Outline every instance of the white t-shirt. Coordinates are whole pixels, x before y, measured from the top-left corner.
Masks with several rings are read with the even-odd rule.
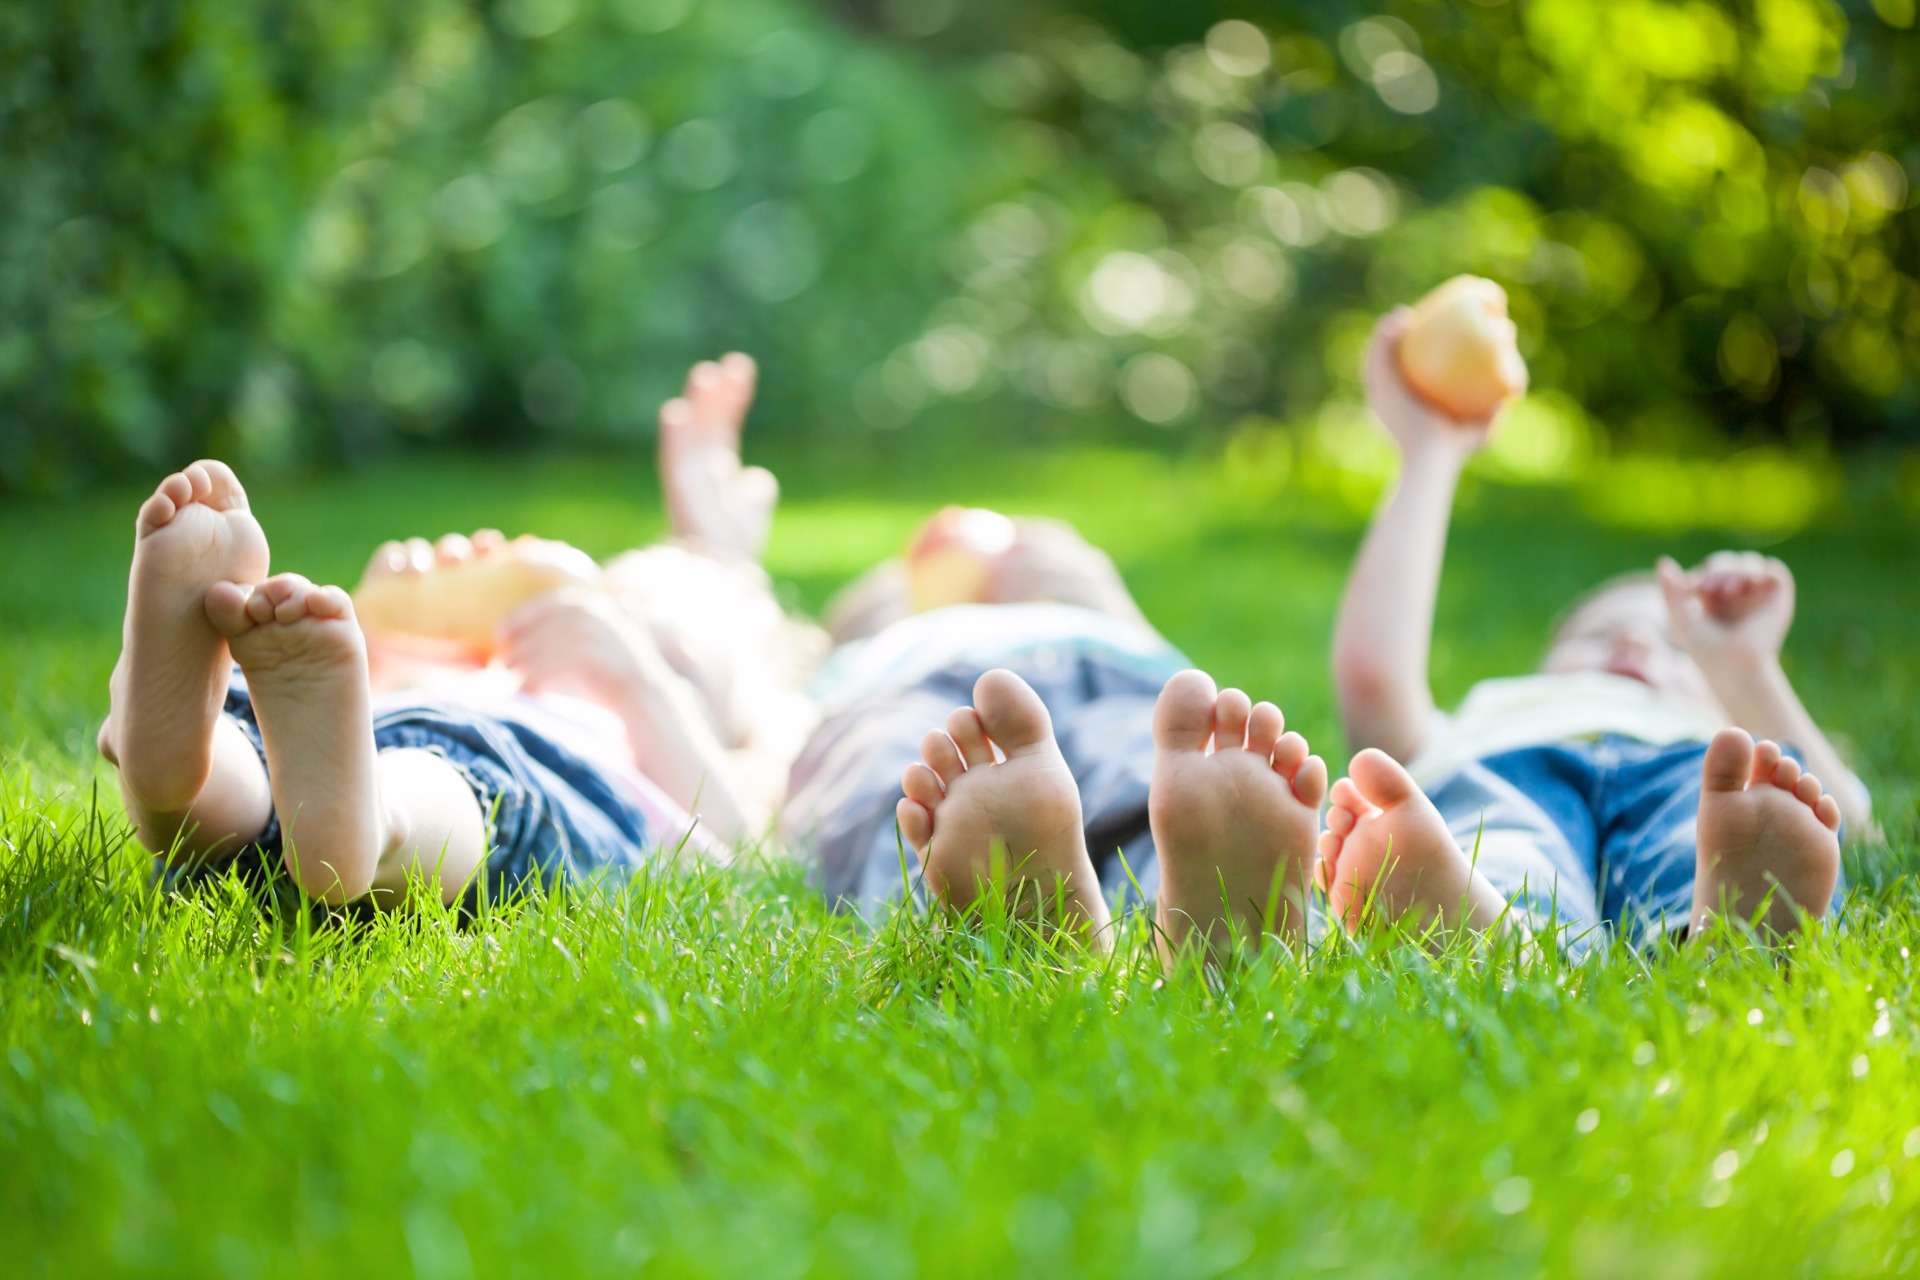
[[[1443,780],[1471,763],[1506,751],[1613,734],[1656,745],[1711,739],[1726,724],[1704,708],[1659,692],[1643,682],[1601,671],[1493,679],[1475,685],[1453,714],[1437,713],[1429,731],[1427,746],[1408,767],[1415,780],[1426,786]]]

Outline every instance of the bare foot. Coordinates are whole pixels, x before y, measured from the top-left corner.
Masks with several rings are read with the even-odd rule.
[[[1453,932],[1463,926],[1486,930],[1497,924],[1508,908],[1505,899],[1477,870],[1452,835],[1444,818],[1400,764],[1378,749],[1366,749],[1352,759],[1348,776],[1333,785],[1326,832],[1320,837],[1321,876],[1334,912],[1352,929],[1374,921],[1405,921],[1420,934]]]
[[[681,397],[668,401],[659,412],[659,468],[674,536],[694,541],[706,548],[758,560],[768,537],[779,488],[770,471],[741,464],[741,434],[754,392],[758,370],[751,358],[736,351],[717,362],[702,362],[692,369]]]
[[[202,604],[210,584],[221,581],[255,584],[266,577],[270,560],[267,539],[251,512],[241,483],[224,463],[205,459],[167,477],[139,510],[122,650],[111,680],[112,710],[97,742],[102,755],[117,766],[130,805],[138,814],[183,816],[210,776],[214,730],[223,706],[231,663],[225,638],[209,623]]]
[[[922,743],[923,762],[907,768],[897,815],[903,838],[921,854],[930,889],[949,906],[965,910],[989,884],[1002,885],[1016,912],[1052,916],[1056,901],[1064,907],[1063,925],[1089,929],[1102,944],[1111,918],[1086,847],[1078,787],[1056,744],[1048,711],[1029,685],[1011,672],[996,669],[981,676],[974,689],[974,705],[954,710],[944,732],[932,731]],[[1005,759],[996,762],[996,745]]]
[[[1711,915],[1725,915],[1750,921],[1767,901],[1759,927],[1781,937],[1797,930],[1803,918],[1823,918],[1836,888],[1840,856],[1838,844],[1839,806],[1813,775],[1805,773],[1771,741],[1754,742],[1743,730],[1729,727],[1713,738],[1704,761],[1697,833],[1697,870],[1691,926],[1697,932]]]
[[[1283,715],[1273,703],[1254,704],[1238,689],[1219,692],[1208,674],[1192,669],[1172,677],[1160,696],[1154,716],[1155,766],[1149,797],[1150,820],[1161,870],[1158,918],[1163,954],[1170,960],[1195,934],[1216,962],[1229,952],[1235,938],[1255,941],[1272,934],[1295,946],[1304,940],[1310,876],[1320,827],[1319,807],[1327,792],[1327,768],[1298,733],[1284,733]]]
[[[393,826],[379,803],[366,650],[348,594],[336,586],[316,586],[297,574],[280,574],[257,586],[227,581],[214,583],[204,594],[204,614],[225,638],[245,675],[265,745],[273,800],[283,827],[288,868],[306,894],[338,904],[368,892]]]

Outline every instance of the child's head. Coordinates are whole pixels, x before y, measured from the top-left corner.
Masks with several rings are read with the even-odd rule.
[[[1654,574],[1632,573],[1609,579],[1575,600],[1555,626],[1540,670],[1548,673],[1605,672],[1638,680],[1663,693],[1712,707],[1718,702],[1700,666],[1676,641],[1668,609]]]

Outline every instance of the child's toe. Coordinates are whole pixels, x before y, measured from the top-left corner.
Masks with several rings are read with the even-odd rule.
[[[1284,717],[1279,708],[1271,702],[1262,701],[1254,705],[1249,718],[1247,734],[1247,750],[1254,755],[1264,758],[1272,758],[1284,730]]]
[[[254,588],[243,584],[223,581],[211,584],[204,599],[203,606],[209,621],[221,634],[231,636],[248,630],[254,623],[249,606],[250,599],[255,593]]]
[[[144,535],[165,526],[172,521],[182,503],[166,491],[168,486],[164,485],[142,504],[137,517],[138,532]],[[181,477],[169,477],[169,483]]]
[[[1310,807],[1317,809],[1325,798],[1328,784],[1328,771],[1324,760],[1317,756],[1309,756],[1295,773],[1292,782],[1292,790],[1297,800]]]
[[[351,617],[351,600],[347,593],[338,586],[328,585],[315,588],[308,596],[306,608],[309,615],[321,619],[336,620]]]
[[[1819,819],[1828,829],[1837,833],[1841,822],[1841,810],[1838,802],[1832,795],[1823,795],[1815,806],[1815,812]]]
[[[1216,700],[1215,713],[1214,742],[1217,752],[1245,747],[1252,706],[1249,696],[1236,687],[1221,691]]]
[[[930,842],[933,828],[933,818],[929,811],[911,799],[903,798],[896,804],[896,818],[903,840],[917,851],[924,851]]]
[[[949,716],[946,725],[947,734],[959,751],[960,756],[970,768],[993,764],[994,760],[993,749],[979,715],[972,706],[955,709]]]
[[[1274,768],[1285,776],[1293,777],[1310,755],[1310,748],[1305,738],[1297,732],[1288,732],[1281,736],[1275,745],[1272,755]]]
[[[984,673],[975,684],[973,717],[985,734],[1005,752],[1010,754],[1052,743],[1053,733],[1051,718],[1038,694],[1016,674],[1001,668]],[[990,747],[988,761],[992,759]]]
[[[1385,810],[1413,799],[1418,793],[1418,788],[1403,766],[1381,750],[1370,748],[1358,753],[1349,764],[1349,779],[1362,797],[1372,805]]]
[[[902,785],[905,797],[930,812],[939,806],[945,795],[945,790],[940,779],[933,769],[924,764],[917,763],[907,767],[903,775]]]
[[[1742,790],[1750,780],[1763,776],[1755,773],[1755,746],[1751,738],[1741,729],[1730,727],[1719,732],[1709,744],[1702,763],[1702,787],[1710,791],[1730,792]]]
[[[306,598],[312,588],[312,583],[300,574],[284,573],[270,578],[262,584],[249,606],[256,620],[263,622],[274,620],[284,623],[298,620],[306,614]],[[260,616],[264,608],[267,616]]]
[[[1157,701],[1153,719],[1153,738],[1157,749],[1173,751],[1202,751],[1213,728],[1214,707],[1218,697],[1212,677],[1201,670],[1187,670],[1179,673],[1169,679]]]
[[[921,746],[921,756],[924,763],[937,777],[940,782],[949,785],[967,770],[954,741],[943,731],[933,730],[924,737]]]

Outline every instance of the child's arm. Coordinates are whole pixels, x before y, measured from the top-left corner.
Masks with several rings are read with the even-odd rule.
[[[522,675],[528,692],[552,691],[582,695],[619,715],[639,770],[674,801],[699,816],[709,831],[730,844],[760,836],[771,818],[770,806],[757,798],[711,726],[692,685],[669,666],[648,632],[604,596],[594,592],[563,592],[524,605],[501,629],[504,662]]]
[[[1365,375],[1369,405],[1397,446],[1403,460],[1399,479],[1375,516],[1346,587],[1334,635],[1334,674],[1343,723],[1351,750],[1375,746],[1400,760],[1412,760],[1424,744],[1434,705],[1427,676],[1432,626],[1451,510],[1459,475],[1467,459],[1487,442],[1492,422],[1460,424],[1426,405],[1407,389],[1397,368],[1396,349],[1410,313],[1404,307],[1381,320],[1368,352]]]
[[[1756,553],[1719,552],[1691,572],[1664,557],[1658,565],[1658,579],[1672,619],[1676,639],[1696,661],[1735,724],[1753,734],[1799,748],[1809,771],[1818,776],[1840,805],[1843,817],[1856,838],[1867,838],[1872,830],[1870,794],[1805,708],[1780,664],[1780,651],[1795,612],[1793,576],[1782,562]]]

